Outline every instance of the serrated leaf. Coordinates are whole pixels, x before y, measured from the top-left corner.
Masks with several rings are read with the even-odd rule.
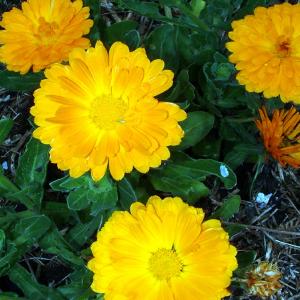
[[[17,263],[10,271],[8,275],[11,281],[15,283],[22,291],[26,297],[30,299],[41,300],[50,299],[61,300],[65,300],[63,296],[56,290],[39,284],[25,268],[18,264]]]
[[[13,72],[5,70],[1,70],[0,73],[0,86],[11,91],[20,91],[27,92],[32,91],[39,87],[40,83],[40,82],[44,77],[44,76],[43,72],[35,73],[28,73],[24,75],[22,75],[16,72]]]
[[[239,195],[233,195],[225,200],[221,207],[216,210],[216,211],[213,215],[214,219],[216,217],[221,218],[221,219],[226,221],[230,219],[235,214],[239,212],[240,205],[241,201],[241,199]]]
[[[5,140],[11,129],[13,125],[13,120],[8,118],[5,118],[0,120],[0,144],[2,144]]]
[[[88,196],[92,204],[91,209],[91,215],[95,216],[99,214],[98,213],[108,209],[111,209],[115,207],[118,200],[118,195],[116,186],[112,186],[110,190],[104,192],[90,191],[88,192]]]
[[[24,152],[20,157],[18,166],[16,172],[16,181],[17,185],[21,188],[26,189],[28,197],[32,199],[35,204],[35,208],[40,209],[41,201],[43,197],[44,191],[43,187],[46,175],[47,167],[49,159],[49,147],[43,144],[39,141],[33,138],[31,138],[27,144]]]
[[[197,144],[199,142],[207,135],[212,128],[214,124],[214,116],[206,112],[200,111],[196,111],[194,112],[188,113],[188,115],[187,119],[182,122],[181,126],[184,131],[184,137],[182,141],[178,147],[177,148],[181,150],[186,149]]]

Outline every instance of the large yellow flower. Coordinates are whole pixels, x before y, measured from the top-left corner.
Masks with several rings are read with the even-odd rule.
[[[292,5],[288,3],[284,3],[268,8],[260,7],[256,8],[253,15],[248,15],[244,19],[232,22],[233,31],[228,34],[232,41],[227,43],[226,46],[232,53],[229,58],[232,63],[235,63],[238,71],[237,78],[240,84],[245,85],[247,91],[252,92],[262,92],[266,98],[280,96],[283,102],[293,101],[300,104],[300,4]]]
[[[87,19],[89,16],[89,7],[82,7],[82,0],[76,0],[73,2],[70,0],[29,0],[22,3],[22,10],[14,8],[10,11],[3,14],[0,24],[4,29],[0,31],[0,61],[6,64],[8,70],[19,72],[22,74],[26,73],[32,68],[35,73],[55,62],[59,62],[68,58],[69,53],[72,49],[77,47],[86,48],[89,46],[89,40],[81,37],[88,33],[94,21]]]
[[[280,110],[276,109],[273,113],[271,120],[268,115],[265,106],[259,109],[260,120],[256,120],[256,125],[259,130],[265,146],[266,150],[283,166],[289,165],[295,168],[300,168],[300,142],[299,138],[300,134],[300,114],[295,107],[292,107],[288,110],[282,109]]]
[[[50,157],[52,162],[57,163],[58,167],[63,170],[70,169],[71,177],[77,177],[91,169],[92,176],[96,181],[103,177],[108,167],[114,179],[119,180],[134,168],[143,173],[147,173],[150,167],[158,167],[162,160],[168,159],[170,155],[167,147],[171,145],[178,145],[183,137],[183,131],[177,122],[186,119],[186,113],[175,104],[166,102],[161,102],[153,97],[166,90],[172,85],[173,73],[169,70],[163,70],[164,62],[158,59],[150,62],[146,55],[145,50],[140,47],[131,53],[126,45],[119,42],[113,44],[108,54],[101,42],[97,42],[96,47],[87,50],[77,49],[72,52],[69,58],[70,65],[55,64],[44,72],[47,78],[41,82],[41,88],[35,92],[35,104],[31,111],[35,118],[35,123],[40,127],[34,131],[33,135],[44,143],[51,145]]]
[[[96,293],[105,293],[105,300],[163,300],[218,300],[230,294],[226,288],[230,285],[232,273],[237,267],[236,254],[236,249],[228,243],[228,235],[222,228],[220,222],[214,219],[203,222],[204,214],[203,210],[189,206],[178,197],[161,199],[157,196],[152,196],[146,205],[138,202],[131,205],[130,212],[116,211],[97,235],[97,241],[93,243],[91,247],[94,258],[88,262],[88,268],[94,272],[93,282],[91,287]]]

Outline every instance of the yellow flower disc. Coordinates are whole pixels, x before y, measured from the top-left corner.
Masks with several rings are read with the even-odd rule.
[[[70,0],[29,0],[22,3],[22,10],[14,8],[10,11],[3,14],[0,24],[4,29],[0,31],[0,61],[7,65],[7,69],[13,71],[25,74],[32,68],[34,72],[40,71],[55,62],[59,62],[68,58],[68,56],[72,49],[77,47],[84,48],[88,48],[90,43],[88,39],[81,37],[89,32],[93,24],[92,20],[88,19],[89,15],[89,7],[83,7],[82,0],[76,0],[73,2]]]
[[[31,110],[34,119],[39,128],[34,131],[33,135],[44,143],[51,145],[50,160],[63,170],[70,170],[71,177],[78,177],[89,170],[94,180],[102,179],[108,167],[114,179],[119,180],[134,168],[143,173],[147,173],[150,167],[157,167],[170,156],[167,146],[179,144],[184,133],[178,123],[186,118],[186,113],[176,104],[158,101],[155,96],[165,91],[173,84],[173,73],[169,70],[163,70],[164,62],[158,59],[150,62],[143,48],[139,48],[131,53],[127,46],[119,42],[114,43],[108,53],[101,42],[97,42],[95,48],[89,48],[86,52],[82,49],[74,49],[69,58],[70,65],[55,64],[45,71],[46,79],[41,82],[41,88],[35,91],[35,104]]]
[[[235,64],[238,71],[237,78],[240,84],[245,85],[247,91],[252,92],[263,93],[266,98],[280,96],[283,102],[293,101],[300,104],[300,4],[292,5],[288,3],[284,3],[267,8],[261,7],[256,8],[253,15],[248,15],[244,19],[232,22],[233,31],[228,34],[232,41],[227,43],[226,46],[232,53],[228,59]]]
[[[228,234],[223,230],[219,221],[214,219],[203,222],[204,213],[201,209],[190,206],[182,201],[179,197],[162,199],[157,196],[152,196],[145,205],[138,202],[131,205],[130,212],[120,211],[114,212],[97,236],[97,241],[93,243],[91,247],[94,258],[89,261],[88,268],[94,273],[93,282],[91,288],[98,293],[104,293],[106,300],[120,299],[125,300],[218,300],[230,294],[226,288],[230,285],[232,273],[237,267],[236,250],[228,241]]]

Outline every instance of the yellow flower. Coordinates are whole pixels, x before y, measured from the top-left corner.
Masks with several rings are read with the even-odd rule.
[[[247,274],[247,285],[249,289],[250,294],[264,298],[269,297],[277,293],[282,286],[279,280],[281,279],[281,273],[278,268],[277,264],[271,263],[264,261],[262,261],[249,272]]]
[[[292,5],[288,3],[284,3],[267,8],[261,7],[256,8],[253,15],[248,15],[244,19],[232,22],[233,31],[228,34],[232,41],[227,43],[226,46],[232,53],[228,59],[235,64],[238,71],[237,78],[240,84],[245,85],[247,91],[252,92],[263,93],[266,98],[280,96],[283,102],[293,101],[300,104],[300,17],[300,4]]]
[[[35,118],[35,123],[40,127],[34,131],[33,135],[44,143],[51,145],[50,158],[62,170],[70,170],[70,175],[77,178],[90,169],[94,180],[102,179],[108,167],[114,179],[119,180],[134,168],[143,173],[147,173],[150,167],[157,167],[170,156],[167,146],[179,144],[183,135],[183,131],[177,122],[186,119],[186,113],[175,104],[166,102],[161,102],[153,97],[168,89],[172,85],[173,73],[169,70],[163,70],[164,62],[158,59],[150,62],[146,55],[145,50],[140,47],[131,53],[127,46],[119,42],[114,43],[108,54],[101,42],[97,42],[96,47],[87,50],[77,49],[72,52],[69,58],[70,65],[55,64],[44,72],[47,78],[41,82],[41,88],[35,92],[35,104],[31,111]]]
[[[276,109],[273,114],[272,119],[269,118],[265,106],[258,110],[260,115],[261,120],[256,120],[256,125],[259,130],[265,146],[266,150],[283,166],[289,165],[295,168],[300,168],[300,145],[299,141],[300,127],[300,113],[293,107],[288,110],[281,109],[281,110]]]
[[[230,294],[226,288],[230,285],[232,273],[237,267],[236,254],[236,248],[229,244],[228,235],[222,228],[220,222],[214,219],[203,222],[204,214],[202,209],[192,207],[183,202],[179,197],[162,199],[157,196],[152,196],[145,205],[138,202],[131,205],[130,212],[118,211],[113,214],[98,234],[97,241],[93,243],[91,247],[94,258],[88,262],[88,268],[94,272],[93,282],[91,288],[98,293],[104,293],[106,300],[120,299],[127,300],[155,300],[159,299],[170,300],[218,300]]]
[[[4,29],[0,31],[0,61],[7,65],[7,69],[13,71],[25,74],[32,68],[34,72],[40,71],[55,62],[59,62],[68,58],[68,56],[72,49],[77,47],[86,48],[89,46],[89,40],[81,37],[88,33],[94,21],[87,19],[89,16],[89,7],[82,7],[82,0],[76,0],[73,2],[70,0],[30,0],[22,3],[22,10],[14,8],[10,11],[3,14],[0,24]]]

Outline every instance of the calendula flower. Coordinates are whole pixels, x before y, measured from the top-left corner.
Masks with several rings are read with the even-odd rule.
[[[4,29],[0,31],[0,61],[7,65],[7,69],[13,71],[25,74],[32,68],[34,72],[40,71],[55,62],[59,62],[68,58],[68,56],[72,49],[77,47],[84,48],[88,48],[90,43],[88,39],[81,37],[89,32],[94,22],[88,19],[89,15],[89,7],[83,7],[82,0],[76,0],[73,2],[70,0],[29,0],[22,3],[22,10],[14,8],[10,11],[3,14],[0,26]]]
[[[56,64],[46,70],[45,74],[47,78],[41,82],[41,88],[34,93],[35,104],[31,111],[35,118],[35,122],[39,127],[34,131],[33,135],[44,143],[51,145],[50,158],[62,170],[70,170],[71,177],[78,177],[90,169],[94,181],[102,178],[108,168],[113,178],[119,180],[134,168],[143,173],[147,173],[150,167],[157,167],[171,155],[167,146],[179,144],[183,135],[183,131],[177,122],[186,119],[186,113],[175,104],[166,102],[160,102],[154,97],[166,90],[172,85],[173,73],[169,70],[163,70],[164,62],[158,59],[150,62],[143,48],[139,48],[131,53],[127,46],[119,42],[114,43],[108,53],[101,42],[97,42],[95,48],[90,48],[86,51],[79,49],[74,50],[69,57],[69,65]]]
[[[232,22],[233,31],[228,34],[232,41],[226,44],[227,49],[233,53],[229,57],[230,61],[235,64],[238,71],[237,78],[240,84],[245,85],[247,91],[252,92],[263,93],[266,98],[280,96],[283,102],[293,101],[300,104],[300,33],[299,29],[300,25],[300,4],[293,5],[288,3],[284,3],[267,8],[261,7],[256,8],[253,15],[248,15],[244,19]]]
[[[94,258],[89,261],[88,268],[94,273],[93,282],[91,288],[98,293],[104,293],[106,300],[118,299],[137,300],[155,300],[159,299],[170,300],[217,300],[229,295],[227,288],[230,284],[232,273],[237,267],[236,250],[228,241],[228,234],[223,230],[219,221],[214,219],[203,222],[204,210],[190,206],[182,201],[179,197],[161,199],[157,195],[149,198],[146,205],[138,202],[131,204],[130,212],[120,211],[114,212],[97,236],[97,241],[93,243],[91,247]]]
[[[278,268],[277,264],[267,262],[263,261],[253,268],[247,275],[247,283],[249,291],[252,295],[258,296],[263,298],[272,296],[278,292],[282,285],[279,281],[281,278],[281,273]]]
[[[265,106],[258,110],[260,115],[261,120],[256,120],[256,125],[259,130],[265,146],[266,150],[283,166],[289,165],[295,168],[300,168],[300,145],[299,141],[300,125],[300,115],[298,111],[293,107],[288,110],[281,109],[281,110],[276,109],[273,114],[272,119],[270,119],[268,115]]]

